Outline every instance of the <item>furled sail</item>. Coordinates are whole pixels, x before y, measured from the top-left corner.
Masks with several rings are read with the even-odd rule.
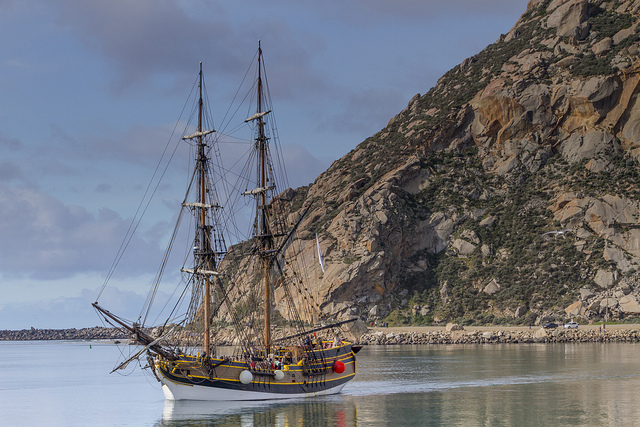
[[[245,118],[245,122],[249,122],[257,119],[262,117],[267,114],[271,112],[271,110],[263,112],[261,112],[257,113],[246,119]]]
[[[219,206],[217,205],[205,204],[207,203],[192,202],[194,203],[183,203],[182,206],[185,207],[193,207],[197,208],[208,209],[219,208]]]
[[[267,187],[263,187],[255,188],[255,189],[243,192],[242,195],[254,195],[264,193],[267,191],[274,189],[275,189],[275,186],[271,186]]]
[[[218,271],[199,269],[196,270],[192,269],[182,268],[181,270],[182,272],[196,275],[209,276],[214,276],[221,275],[221,273],[217,272]]]
[[[208,130],[204,131],[198,131],[192,134],[188,135],[182,137],[183,140],[192,139],[200,137],[203,137],[211,133],[215,132],[215,130]]]

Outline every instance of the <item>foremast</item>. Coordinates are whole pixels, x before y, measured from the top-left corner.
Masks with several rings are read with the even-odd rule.
[[[197,194],[195,203],[184,203],[183,206],[193,208],[196,224],[196,229],[194,241],[194,269],[183,269],[183,272],[193,274],[193,281],[202,281],[203,291],[203,353],[204,357],[211,356],[211,317],[212,295],[212,279],[218,275],[216,258],[220,253],[212,236],[215,227],[209,222],[207,213],[211,210],[219,208],[216,204],[209,203],[210,191],[207,184],[210,165],[210,161],[207,154],[207,146],[205,136],[216,131],[212,129],[203,130],[203,81],[202,62],[200,62],[199,83],[198,118],[197,129],[194,134],[184,136],[182,140],[191,140],[196,142],[197,148],[196,162]]]
[[[214,187],[214,173],[213,164],[210,158],[210,150],[215,142],[209,135],[215,132],[205,106],[206,102],[202,66],[202,61],[199,66],[197,101],[197,123],[195,133],[181,137],[195,149],[195,165],[182,206],[184,210],[190,211],[194,218],[195,230],[193,234],[193,266],[189,268],[182,267],[181,271],[189,275],[189,282],[192,286],[192,296],[186,316],[180,323],[186,322],[190,328],[196,325],[196,318],[202,317],[202,338],[197,345],[203,347],[202,354],[206,357],[212,357],[211,328],[214,283],[221,288],[218,269],[219,262],[226,253],[226,246],[220,225],[218,212],[221,208],[216,201],[218,196]],[[175,226],[160,272],[145,304],[147,308],[146,315],[141,314],[137,322],[128,321],[115,315],[98,305],[97,299],[92,305],[107,322],[129,332],[132,342],[145,346],[145,350],[153,351],[167,360],[178,360],[177,353],[160,341],[167,341],[174,328],[168,333],[163,332],[170,318],[160,330],[160,336],[154,337],[143,331],[145,321],[159,284],[162,273],[177,234],[178,225]],[[182,300],[181,296],[178,303],[170,315],[171,317]],[[177,218],[179,223],[182,215]],[[185,345],[193,347],[191,343]]]
[[[199,82],[198,120],[197,130],[199,134],[198,139],[198,155],[199,195],[200,203],[206,206],[206,172],[208,160],[205,152],[203,140],[202,129],[203,97],[202,99],[202,63],[200,63]],[[199,255],[202,259],[202,263],[206,270],[215,271],[215,259],[211,256],[211,244],[206,222],[206,212],[204,208],[200,208],[200,229],[198,234],[200,235],[200,242],[203,247],[203,252]],[[209,275],[205,275],[204,298],[204,356],[209,356],[211,351],[210,336],[211,327],[210,322],[211,316],[210,312],[211,302],[211,283]]]

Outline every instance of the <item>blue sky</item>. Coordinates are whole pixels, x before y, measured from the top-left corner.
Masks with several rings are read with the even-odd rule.
[[[283,0],[222,2],[209,0],[0,0],[0,287],[0,329],[88,327],[101,324],[89,304],[94,301],[197,75],[202,60],[214,119],[223,116],[261,41],[282,145],[285,151],[290,185],[308,185],[333,162],[380,129],[418,93],[426,93],[446,71],[507,33],[526,8],[527,0],[366,0],[312,2]],[[168,207],[180,205],[184,180],[174,180],[162,185],[151,219],[127,251],[133,260],[114,276],[100,302],[114,311],[138,311],[157,268],[174,212]]]

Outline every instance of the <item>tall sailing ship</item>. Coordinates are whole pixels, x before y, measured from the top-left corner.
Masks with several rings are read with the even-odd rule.
[[[213,127],[208,127],[209,119],[201,63],[198,81],[198,98],[194,111],[198,123],[194,131],[186,131],[182,139],[194,148],[195,163],[181,212],[192,216],[193,243],[182,271],[180,298],[168,318],[159,325],[146,325],[149,310],[155,298],[168,255],[165,259],[138,321],[128,321],[102,307],[97,300],[92,305],[107,323],[126,331],[140,348],[116,367],[114,371],[146,356],[147,366],[161,384],[165,397],[172,400],[258,400],[313,396],[339,393],[356,374],[356,353],[360,348],[342,339],[341,326],[356,319],[328,323],[309,311],[314,305],[308,291],[301,282],[303,276],[289,255],[294,251],[296,233],[305,213],[286,222],[284,206],[291,200],[278,195],[276,187],[279,182],[272,141],[278,134],[268,126],[271,113],[261,48],[258,47],[256,80],[251,90],[255,97],[255,112],[243,121],[252,128],[251,154],[243,170],[250,178],[225,187],[223,191],[215,186],[223,181],[226,173],[219,159],[219,140]],[[244,198],[251,197],[254,215],[251,238],[228,249],[225,242],[224,226],[232,224],[230,213],[223,208],[220,199],[226,198],[232,206],[237,199],[228,189],[234,187]],[[218,344],[221,340],[234,345],[226,355]],[[172,247],[178,232],[174,232],[168,247]]]

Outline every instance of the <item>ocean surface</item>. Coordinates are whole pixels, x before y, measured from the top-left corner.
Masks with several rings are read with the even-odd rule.
[[[637,402],[640,391],[640,344],[538,344],[407,346],[367,346],[358,355],[358,374],[339,395],[290,401],[242,403],[178,402],[165,401],[159,384],[154,377],[133,362],[125,371],[109,374],[121,352],[129,353],[131,347],[107,342],[71,341],[41,341],[37,342],[0,342],[0,426],[365,426],[417,426],[440,425],[473,426],[640,425],[640,406]]]

